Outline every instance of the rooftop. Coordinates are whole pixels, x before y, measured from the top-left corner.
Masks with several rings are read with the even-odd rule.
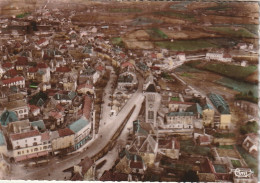
[[[32,131],[20,133],[15,134],[11,134],[10,137],[10,138],[12,141],[21,139],[28,138],[40,135],[40,132],[37,130],[32,130]]]
[[[89,121],[84,117],[81,118],[68,126],[69,130],[70,129],[75,133],[79,132],[79,131],[89,124]]]

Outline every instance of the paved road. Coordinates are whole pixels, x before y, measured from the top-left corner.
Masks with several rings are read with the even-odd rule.
[[[110,117],[105,119],[103,118],[101,121],[102,124],[106,119],[106,124],[101,126],[100,128],[98,136],[96,139],[89,143],[88,149],[80,153],[76,153],[71,155],[68,155],[61,159],[56,158],[52,158],[48,165],[44,166],[40,168],[30,169],[32,170],[27,172],[21,169],[25,169],[19,166],[15,167],[14,173],[10,179],[34,180],[64,180],[65,175],[67,178],[70,174],[62,172],[62,171],[74,165],[79,163],[81,159],[87,156],[91,157],[100,151],[106,145],[117,130],[122,124],[130,109],[135,105],[141,106],[143,99],[142,89],[144,80],[141,76],[138,76],[139,80],[139,84],[137,90],[128,101],[121,111],[119,112],[117,116]],[[132,115],[138,113],[141,107],[136,107]],[[131,116],[130,120],[134,119]],[[18,174],[17,172],[22,172]]]

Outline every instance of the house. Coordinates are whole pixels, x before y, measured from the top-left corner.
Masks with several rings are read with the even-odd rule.
[[[29,109],[33,116],[36,116],[40,114],[40,107],[39,107],[35,105],[29,105]]]
[[[244,140],[242,144],[242,147],[248,152],[253,155],[257,156],[258,154],[258,134],[250,133],[251,134],[247,134],[245,139]]]
[[[44,38],[43,38],[39,40],[38,39],[37,44],[40,48],[41,47],[47,46],[49,44],[49,40],[48,40]]]
[[[237,46],[240,50],[244,50],[247,49],[247,44],[245,43],[238,43]]]
[[[192,135],[194,126],[193,128],[194,113],[192,112],[168,112],[166,116],[166,122],[159,125],[159,128],[161,128],[161,130],[159,130],[159,133],[166,133],[184,135],[188,135],[188,136]]]
[[[72,150],[73,148],[74,150],[75,141],[74,136],[74,132],[68,128],[63,128],[65,129],[60,129],[56,131],[52,132],[51,133],[51,137],[52,149],[53,153],[62,151],[66,151],[67,152]]]
[[[15,67],[17,71],[21,71],[25,69],[27,66],[28,68],[28,58],[26,57],[17,57],[17,61],[15,63]]]
[[[163,139],[159,139],[158,142],[158,149],[159,153],[168,157],[172,159],[179,159],[180,153],[180,144],[176,138],[174,137],[170,137]]]
[[[112,170],[106,170],[103,174],[99,179],[99,181],[132,181],[131,175],[130,174],[122,173],[113,172]]]
[[[0,78],[2,78],[2,77],[5,73],[6,72],[2,67],[0,64]]]
[[[59,91],[61,92],[57,92],[53,97],[54,100],[58,103],[67,104],[71,104],[73,99],[75,98],[77,94],[75,93],[77,92],[71,91]]]
[[[27,73],[27,77],[30,81],[30,79],[33,79],[31,80],[36,79],[36,74],[38,70],[38,68],[36,67],[32,67],[28,69]]]
[[[49,136],[49,132],[42,133],[42,134],[37,130],[26,131],[28,132],[11,134],[10,137],[11,143],[13,147],[13,160],[16,162],[39,157],[43,156],[47,156],[51,150],[51,146]]]
[[[212,126],[214,122],[214,117],[215,111],[213,107],[209,104],[208,103],[206,104],[202,107],[202,121],[204,126]]]
[[[6,62],[2,64],[2,66],[3,70],[7,71],[13,69],[14,69],[14,64],[10,62]]]
[[[183,61],[182,62],[186,61],[186,58],[185,53],[181,52],[176,55],[176,59],[179,61]]]
[[[7,102],[5,104],[6,109],[10,111],[14,111],[17,115],[19,119],[27,118],[29,113],[29,108],[25,100],[24,99],[22,100],[18,100]]]
[[[60,112],[55,111],[51,111],[49,114],[49,118],[53,123],[51,124],[51,128],[53,129],[58,126],[61,126],[63,124],[64,120],[64,115]]]
[[[1,84],[4,86],[8,86],[10,88],[13,86],[15,86],[19,88],[25,88],[25,78],[21,76],[17,76],[12,78],[6,79],[4,79],[0,81],[0,85]]]
[[[85,117],[87,119],[91,121],[93,116],[92,115],[92,106],[93,108],[92,99],[88,96],[84,96],[84,102],[83,107],[82,111],[83,109],[83,114]]]
[[[129,71],[125,72],[124,72],[120,74],[118,78],[117,89],[123,91],[133,89],[136,85],[137,87],[138,81],[135,73],[131,72],[127,72]]]
[[[85,83],[86,84],[82,84],[77,87],[77,92],[81,94],[92,94],[93,96],[94,92],[94,88],[95,89],[93,85]]]
[[[171,101],[168,103],[168,107],[171,112],[178,112],[176,111],[181,112],[186,111],[187,108],[195,104],[196,103],[190,102],[175,101]]]
[[[37,130],[41,131],[45,131],[46,129],[46,127],[43,121],[44,120],[40,120],[36,121],[30,122],[30,126]]]
[[[91,138],[89,135],[90,135],[91,127],[91,122],[88,120],[83,116],[78,120],[69,125],[68,128],[74,132],[75,134],[75,150],[79,149],[82,146],[87,142],[87,140]]]
[[[119,153],[120,161],[116,164],[115,168],[117,172],[128,174],[139,174],[143,175],[147,168],[141,156],[138,156],[140,155],[130,153],[128,150],[124,149]]]
[[[229,108],[229,106],[222,96],[217,94],[211,93],[207,95],[209,96],[209,98],[214,106],[218,112],[219,113],[215,113],[214,118],[214,126],[215,126],[221,129],[228,129],[230,128],[231,118],[231,114]]]
[[[211,144],[211,141],[210,136],[206,135],[199,135],[196,140],[196,143],[201,146],[202,146],[206,145],[204,146],[209,145]]]
[[[96,166],[93,160],[91,159],[88,156],[83,159],[82,158],[80,164],[74,165],[71,180],[74,181],[79,181],[86,180],[91,181],[95,180]]]

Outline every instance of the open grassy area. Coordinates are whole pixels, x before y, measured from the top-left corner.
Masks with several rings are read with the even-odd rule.
[[[230,149],[234,149],[232,145],[221,145],[217,148]]]
[[[212,135],[216,138],[231,138],[235,137],[235,134],[233,133],[216,133]]]
[[[178,97],[173,97],[172,96],[171,101],[180,101],[180,98]]]
[[[251,74],[255,72],[257,68],[257,66],[252,66],[252,65],[245,67],[240,66],[236,65],[232,65],[221,63],[207,63],[201,68],[203,69],[217,73],[225,76],[240,80],[242,80],[249,76]]]
[[[199,146],[195,145],[193,141],[191,140],[184,140],[180,141],[180,150],[187,153],[200,155],[204,156],[208,156],[210,153],[210,148],[208,147]]]
[[[168,39],[168,36],[162,31],[158,28],[150,28],[152,29],[147,29],[146,32],[150,35],[151,39],[157,40],[158,39]]]
[[[112,9],[109,9],[109,12],[114,13],[135,13],[142,12],[142,9],[136,8],[116,8]]]
[[[250,121],[248,122],[244,125],[240,126],[240,133],[244,135],[244,134],[253,133],[257,133],[259,128],[259,127],[256,121]]]
[[[23,18],[31,14],[30,12],[26,12],[21,14],[16,15],[16,18]]]
[[[185,77],[192,78],[192,75],[189,73],[182,73],[181,76]]]
[[[186,20],[193,22],[197,21],[195,20],[197,19],[193,16],[195,15],[188,14],[184,14],[171,11],[162,11],[158,12],[154,12],[155,15],[167,16]]]
[[[218,46],[209,42],[202,40],[176,40],[172,42],[168,41],[161,41],[155,42],[155,45],[161,48],[163,48],[176,51],[193,51],[200,50],[208,48],[214,48],[218,47]]]
[[[246,162],[249,167],[253,170],[255,175],[259,174],[258,173],[258,160],[251,155],[239,145],[236,146],[236,147],[238,151],[243,158]]]
[[[211,27],[207,29],[214,31],[218,33],[229,35],[233,37],[244,37],[253,38],[257,36],[255,35],[249,31],[243,28],[238,28],[238,30],[233,29],[235,28],[227,27]]]
[[[239,160],[231,160],[231,162],[234,168],[241,168],[241,164]]]
[[[117,45],[121,47],[124,47],[124,44],[121,37],[113,37],[115,38],[111,38],[111,40],[112,44]]]

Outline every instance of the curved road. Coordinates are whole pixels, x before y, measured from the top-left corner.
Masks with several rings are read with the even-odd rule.
[[[140,107],[143,101],[143,97],[142,90],[144,81],[142,77],[138,75],[139,82],[138,89],[127,102],[123,109],[119,112],[117,116],[102,118],[101,123],[105,125],[100,126],[98,137],[94,140],[88,144],[88,149],[80,153],[77,153],[65,156],[62,160],[56,157],[51,159],[48,165],[43,166],[39,168],[31,168],[31,171],[26,172],[22,173],[17,173],[22,171],[20,170],[25,168],[21,166],[16,166],[15,169],[19,169],[12,172],[16,173],[9,178],[11,179],[34,180],[64,180],[64,178],[67,174],[62,171],[73,166],[74,165],[78,164],[81,160],[87,156],[91,157],[99,152],[106,145],[117,130],[122,124],[130,109],[135,105],[137,105],[133,113],[134,114],[139,113]],[[106,124],[103,123],[106,119]],[[128,124],[129,122],[132,118],[129,119]]]

